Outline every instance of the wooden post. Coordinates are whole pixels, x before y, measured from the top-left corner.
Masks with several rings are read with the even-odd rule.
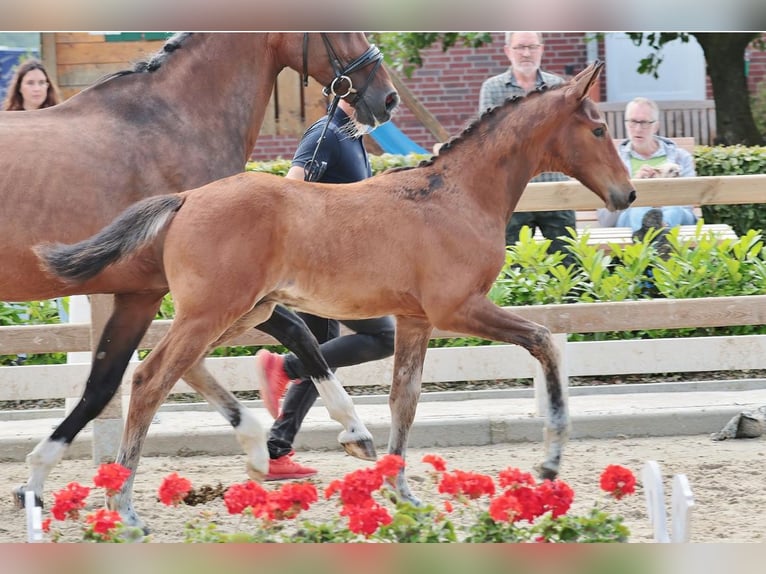
[[[123,429],[122,408],[122,394],[119,386],[114,396],[97,418],[93,420],[93,435],[92,450],[94,464],[97,466],[104,462],[113,462],[116,457]],[[113,303],[113,295],[94,295],[90,297],[91,311],[91,348],[95,354],[100,337],[112,311]]]

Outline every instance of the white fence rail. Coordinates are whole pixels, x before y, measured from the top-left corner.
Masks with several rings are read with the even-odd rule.
[[[568,376],[582,376],[766,369],[766,335],[642,340],[627,340],[563,343],[564,335],[557,337],[564,346]],[[493,345],[480,347],[433,348],[427,351],[422,382],[442,382],[536,378],[537,362],[522,348],[512,345]],[[91,364],[76,364],[9,367],[0,368],[0,400],[20,400],[75,397],[80,395]],[[211,371],[227,388],[237,391],[256,390],[252,357],[207,358],[207,364]],[[337,370],[343,385],[352,386],[390,385],[393,362],[391,358]],[[178,393],[193,392],[185,383],[179,382],[171,392]],[[137,362],[131,362],[124,381],[128,382]],[[123,394],[130,393],[130,384],[123,384]]]

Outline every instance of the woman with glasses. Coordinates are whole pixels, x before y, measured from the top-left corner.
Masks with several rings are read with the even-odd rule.
[[[4,111],[26,111],[50,107],[60,102],[60,98],[56,87],[50,79],[48,74],[41,62],[35,59],[28,59],[18,66],[9,85],[3,108]]]
[[[628,137],[617,149],[632,178],[639,179],[661,177],[692,177],[696,175],[692,155],[687,151],[679,147],[671,140],[658,135],[659,127],[659,109],[655,101],[642,97],[636,97],[627,104],[624,116]],[[625,210],[611,212],[604,208],[597,209],[599,223],[605,227],[630,227],[635,231],[642,229],[644,216],[653,208],[650,207],[632,207]],[[659,208],[662,212],[662,221],[665,226],[692,225],[698,221],[691,206],[664,206]]]

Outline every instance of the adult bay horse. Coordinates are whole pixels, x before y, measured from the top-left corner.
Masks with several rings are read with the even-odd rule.
[[[355,121],[373,126],[387,121],[399,98],[381,63],[381,53],[360,33],[234,33],[230,34],[179,34],[168,40],[158,53],[129,71],[119,72],[95,84],[58,106],[38,111],[0,113],[0,195],[5,206],[0,215],[0,244],[3,248],[3,264],[0,268],[0,300],[19,301],[45,299],[79,292],[42,273],[31,246],[42,241],[75,242],[90,236],[134,202],[150,196],[199,187],[214,180],[242,172],[254,146],[277,75],[286,66],[316,79],[332,94],[339,90],[355,107]],[[31,472],[27,484],[16,491],[17,502],[23,504],[25,489],[33,489],[40,500],[47,475],[85,424],[98,415],[116,392],[131,355],[159,306],[158,290],[144,289],[132,292],[116,289],[114,310],[96,350],[93,367],[80,402],[51,435],[40,443],[27,458]],[[295,315],[281,308],[260,328],[281,340],[321,373],[327,368],[320,354],[312,348],[296,348],[288,331],[303,325]],[[184,378],[194,388],[210,374],[198,367]]]
[[[613,209],[625,209],[636,195],[596,105],[586,96],[604,64],[595,63],[561,87],[518,98],[486,112],[431,159],[414,168],[391,170],[362,182],[340,186],[304,182],[263,174],[239,174],[181,194],[156,197],[137,203],[97,235],[75,245],[44,245],[38,249],[44,267],[82,293],[172,291],[177,315],[165,337],[135,371],[129,413],[118,461],[136,473],[141,448],[152,416],[179,377],[219,342],[267,319],[277,303],[329,317],[352,319],[393,314],[397,319],[393,383],[390,394],[392,421],[389,452],[404,455],[419,396],[424,357],[432,327],[523,346],[540,362],[547,382],[546,453],[542,466],[543,477],[556,477],[568,431],[568,412],[562,392],[557,353],[548,329],[496,306],[486,297],[505,259],[504,228],[531,176],[544,171],[561,171],[581,181]],[[130,522],[138,521],[131,504],[132,477],[111,504]],[[396,484],[400,496],[414,500],[402,471]],[[334,376],[327,370],[318,387]]]

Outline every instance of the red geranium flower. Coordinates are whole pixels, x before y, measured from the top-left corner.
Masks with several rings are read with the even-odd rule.
[[[54,504],[50,511],[57,520],[65,520],[67,517],[73,519],[79,519],[79,511],[85,507],[86,500],[91,489],[75,482],[71,482],[63,489],[54,494]]]
[[[392,518],[386,509],[370,499],[365,504],[359,505],[347,505],[339,512],[343,516],[347,516],[349,521],[348,529],[355,533],[370,536],[382,525],[386,525],[392,523]]]
[[[404,459],[401,456],[393,454],[387,454],[379,459],[376,463],[375,468],[383,477],[395,477],[405,465]]]
[[[508,491],[517,499],[521,506],[520,514],[517,520],[526,520],[531,523],[536,518],[540,516],[546,511],[540,494],[537,489],[523,486]]]
[[[158,490],[158,497],[163,504],[170,506],[176,506],[181,503],[192,488],[191,482],[187,479],[174,472],[164,478]]]
[[[489,514],[495,522],[507,522],[511,523],[516,521],[520,516],[522,512],[522,506],[518,499],[514,495],[513,491],[506,491],[506,492],[492,499],[488,510]]]
[[[102,535],[105,539],[109,539],[111,535],[111,531],[121,523],[121,517],[118,511],[111,511],[105,508],[101,508],[85,516],[86,522],[92,525],[93,532]]]
[[[501,488],[516,488],[524,486],[535,486],[536,481],[531,473],[523,472],[519,468],[508,467],[508,468],[499,472],[498,477],[498,482]]]
[[[339,492],[341,501],[344,506],[361,506],[371,499],[372,493],[380,488],[383,483],[383,476],[376,468],[362,468],[354,471],[348,474],[341,480],[335,480],[328,486],[325,492],[325,497],[330,498],[335,492]]]
[[[477,473],[468,472],[457,470],[452,473],[444,473],[438,486],[439,493],[455,496],[464,495],[471,499],[475,499],[485,495],[492,496],[495,491],[494,483],[491,477]]]
[[[93,479],[94,485],[98,487],[102,487],[106,489],[106,493],[110,496],[116,494],[130,475],[131,471],[118,463],[112,463],[110,464],[103,464],[99,466],[97,473]]]
[[[602,473],[600,479],[600,485],[601,489],[611,494],[614,498],[619,500],[624,496],[635,492],[636,479],[632,472],[628,469],[619,465],[610,465]]]
[[[446,471],[447,466],[443,458],[437,455],[433,454],[427,454],[422,458],[422,462],[432,465],[436,472],[442,472]]]
[[[224,494],[224,501],[230,514],[241,514],[246,508],[256,509],[260,512],[268,501],[268,492],[259,484],[251,480],[244,483],[231,485]]]
[[[538,486],[537,489],[544,508],[543,512],[550,510],[552,511],[552,517],[555,518],[566,513],[570,507],[574,497],[574,491],[564,482],[560,480],[546,480]]]
[[[309,509],[311,504],[318,499],[316,487],[310,483],[285,483],[278,490],[268,493],[269,511],[269,519],[291,519],[296,517],[300,511]]]

